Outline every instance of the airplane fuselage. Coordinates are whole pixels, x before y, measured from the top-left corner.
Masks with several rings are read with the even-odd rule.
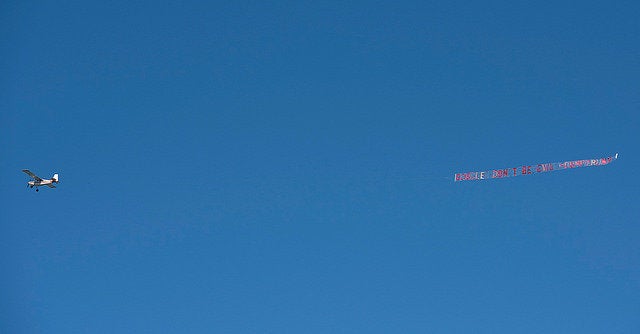
[[[40,186],[44,186],[58,182],[52,179],[48,180],[44,179],[40,181],[28,181],[28,185],[31,187],[36,186],[36,187]]]

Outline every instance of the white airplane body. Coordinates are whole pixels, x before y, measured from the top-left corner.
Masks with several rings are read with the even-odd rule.
[[[56,172],[51,179],[43,179],[39,177],[27,169],[21,170],[28,175],[33,178],[33,180],[27,182],[28,187],[31,188],[36,187],[36,192],[39,191],[38,188],[40,186],[46,186],[51,188],[55,188],[57,187],[53,184],[59,182],[58,174]]]

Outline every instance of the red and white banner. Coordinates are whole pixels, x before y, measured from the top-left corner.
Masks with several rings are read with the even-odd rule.
[[[493,179],[511,177],[550,172],[560,170],[570,169],[583,167],[596,166],[602,166],[607,165],[618,158],[617,152],[614,156],[596,159],[575,160],[571,161],[547,163],[528,165],[483,171],[478,171],[459,173],[455,173],[454,178],[454,182],[463,181]]]

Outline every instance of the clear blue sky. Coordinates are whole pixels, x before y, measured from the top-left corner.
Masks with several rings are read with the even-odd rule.
[[[0,333],[638,333],[640,329],[640,183],[637,176],[640,124],[640,5],[636,2],[446,2],[368,1],[214,2],[4,1],[0,10]],[[621,158],[611,165],[497,180],[453,183],[453,173],[538,163],[602,157],[618,152]],[[26,189],[25,167],[45,178],[60,172],[61,183],[57,189]]]

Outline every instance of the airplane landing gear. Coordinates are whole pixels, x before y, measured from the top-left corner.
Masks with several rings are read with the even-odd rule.
[[[39,188],[36,188],[36,192],[39,192]]]

